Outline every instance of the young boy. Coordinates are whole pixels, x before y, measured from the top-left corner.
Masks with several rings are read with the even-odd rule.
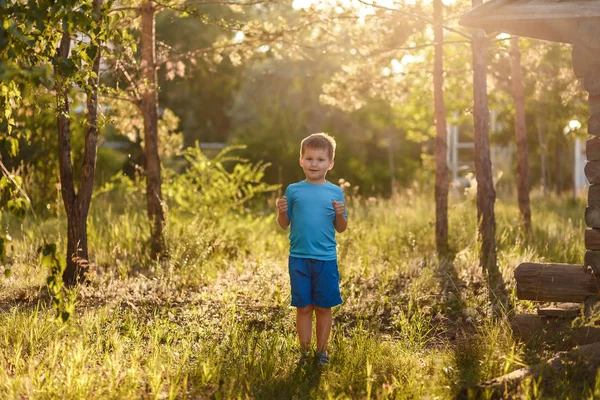
[[[291,305],[296,307],[296,326],[302,354],[301,361],[306,360],[311,344],[313,310],[316,315],[316,353],[320,366],[330,363],[326,349],[332,325],[332,317],[331,308],[342,303],[339,286],[339,276],[336,250],[335,231],[342,233],[347,228],[347,219],[342,188],[325,180],[326,173],[333,168],[336,143],[332,137],[324,133],[316,133],[307,137],[301,142],[300,163],[307,179],[287,187],[284,197],[277,200],[278,222],[282,229],[286,229],[291,223],[289,269],[292,297]]]

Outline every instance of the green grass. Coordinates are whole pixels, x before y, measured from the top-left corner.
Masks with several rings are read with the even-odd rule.
[[[507,316],[492,318],[485,281],[478,266],[475,202],[471,197],[453,199],[450,209],[450,246],[455,256],[440,268],[435,252],[433,198],[408,190],[390,199],[362,199],[356,196],[347,200],[350,218],[349,229],[338,237],[343,305],[334,309],[334,328],[330,342],[331,364],[323,370],[312,364],[298,370],[295,363],[299,355],[287,278],[287,233],[278,228],[271,211],[260,214],[179,215],[173,211],[166,226],[170,261],[158,262],[146,259],[149,228],[142,208],[133,204],[116,211],[98,199],[89,218],[90,253],[96,270],[91,285],[78,289],[76,314],[66,325],[57,320],[43,288],[47,272],[38,267],[36,250],[41,241],[39,232],[64,247],[64,220],[59,216],[34,229],[31,222],[4,221],[13,239],[7,253],[10,275],[0,280],[0,398],[19,399],[146,398],[150,399],[201,398],[429,398],[452,398],[465,388],[550,357],[561,348],[560,342],[517,342],[513,336]],[[500,198],[496,204],[498,261],[512,297],[514,289],[512,271],[521,261],[583,262],[583,202],[548,198],[532,194],[534,236],[525,239],[519,232],[519,213],[513,197]],[[554,383],[527,380],[517,392],[525,398],[594,398],[600,391],[600,377],[575,364]],[[532,302],[516,302],[517,312],[535,307]]]

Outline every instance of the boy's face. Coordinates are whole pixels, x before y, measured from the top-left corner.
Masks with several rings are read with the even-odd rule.
[[[334,165],[334,161],[329,158],[328,150],[324,149],[307,147],[304,149],[304,153],[300,158],[300,164],[306,176],[306,180],[311,183],[325,183],[325,177],[327,172],[332,169]]]

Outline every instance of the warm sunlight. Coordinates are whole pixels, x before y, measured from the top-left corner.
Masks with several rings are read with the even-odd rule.
[[[38,0],[34,2],[0,0],[0,383],[0,399],[386,399],[547,398],[600,399],[600,287],[600,138],[600,121],[600,10],[600,0],[484,0],[473,3],[469,0]],[[484,37],[481,27],[497,29]]]

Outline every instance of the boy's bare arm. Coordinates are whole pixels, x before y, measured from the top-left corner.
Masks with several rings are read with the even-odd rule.
[[[341,233],[346,230],[348,221],[344,214],[345,206],[343,202],[333,200],[332,202],[336,215],[334,223],[335,230],[339,233]]]
[[[290,220],[287,214],[288,206],[287,200],[285,196],[283,196],[283,197],[277,200],[278,215],[277,220],[277,221],[279,225],[282,229],[287,229],[290,224]]]

